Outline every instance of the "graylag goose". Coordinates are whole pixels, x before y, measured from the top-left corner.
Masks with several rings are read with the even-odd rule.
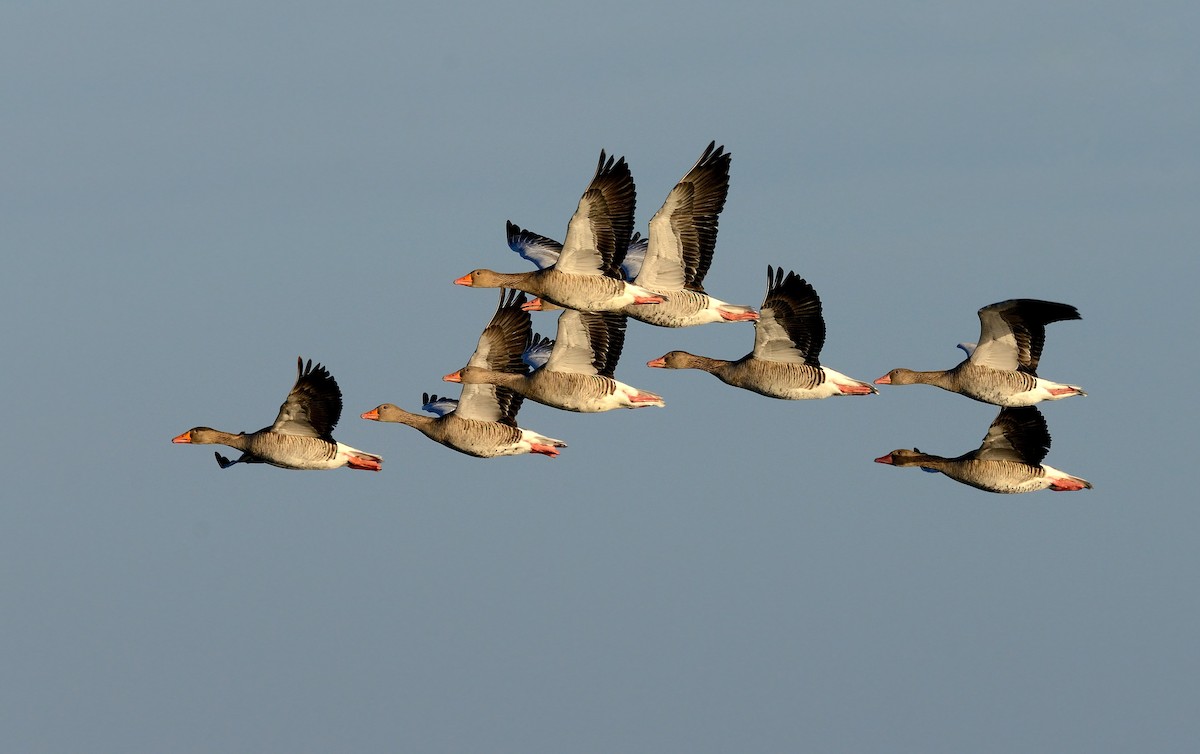
[[[628,316],[650,324],[666,327],[686,327],[715,322],[754,321],[758,316],[752,307],[727,303],[705,293],[702,282],[711,265],[717,236],[719,215],[727,199],[731,156],[713,142],[709,144],[699,159],[671,191],[649,223],[648,245],[633,283],[665,297],[666,301],[656,306],[630,305],[621,310]],[[524,230],[509,222],[508,226],[509,246],[541,266],[554,261],[556,241]]]
[[[487,384],[465,384],[456,407],[427,395],[423,402],[441,414],[433,417],[409,412],[387,402],[361,415],[362,419],[406,424],[420,431],[430,439],[467,455],[485,458],[533,453],[555,457],[566,443],[517,426],[515,419],[524,398],[508,388]],[[531,337],[530,315],[521,309],[527,302],[525,295],[502,290],[498,309],[481,335],[467,366],[507,373],[524,373],[528,368],[520,358]]]
[[[522,228],[507,220],[506,225],[506,237],[509,248],[525,259],[531,262],[540,270],[556,264],[563,247],[558,241]],[[628,282],[633,282],[639,273],[645,258],[649,240],[635,231],[620,263],[621,277]],[[544,303],[541,310],[550,310],[561,307]]]
[[[220,467],[224,469],[238,463],[267,463],[281,468],[303,470],[329,469],[347,466],[353,469],[381,471],[382,458],[336,441],[331,434],[341,415],[342,398],[339,386],[324,366],[300,359],[297,364],[298,377],[272,425],[252,433],[228,433],[205,427],[196,427],[172,439],[174,443],[197,444],[221,444],[242,451],[240,458],[230,461],[218,452],[214,454]]]
[[[1074,491],[1093,488],[1092,483],[1068,474],[1041,463],[1049,449],[1051,441],[1043,415],[1034,407],[1003,408],[990,426],[980,447],[955,458],[949,458],[923,453],[916,449],[898,449],[874,460],[878,463],[900,466],[916,466],[928,472],[940,472],[957,481],[990,492],[1012,494],[1048,489],[1055,491]]]
[[[789,400],[821,399],[835,396],[872,394],[878,391],[867,383],[853,379],[820,364],[819,355],[825,339],[825,327],[820,299],[811,285],[793,272],[775,271],[768,265],[768,285],[760,316],[755,325],[755,341],[753,351],[737,361],[728,361],[699,356],[683,351],[673,351],[647,363],[651,367],[674,369],[697,369],[709,372],[725,383],[770,397]]]
[[[465,385],[490,384],[506,387],[529,399],[560,409],[587,413],[602,412],[620,408],[661,407],[665,405],[660,396],[637,389],[614,379],[614,372],[622,350],[626,327],[625,316],[614,313],[586,313],[565,309],[559,316],[557,334],[548,358],[544,365],[528,374],[492,370],[481,367],[468,366],[444,377],[447,382],[460,382]]]
[[[458,285],[487,288],[506,287],[523,291],[562,307],[585,311],[617,311],[630,304],[660,304],[664,297],[625,281],[620,273],[620,262],[631,241],[636,197],[635,185],[625,159],[615,160],[601,152],[596,172],[570,220],[564,245],[556,263],[548,268],[519,273],[499,273],[486,269],[477,269],[455,280]],[[538,309],[538,304],[528,304],[529,309]]]
[[[929,384],[986,403],[1007,407],[1029,406],[1044,400],[1057,400],[1086,394],[1082,388],[1039,378],[1036,373],[1045,338],[1045,325],[1058,321],[1082,319],[1077,309],[1070,305],[1033,299],[1012,299],[986,306],[977,311],[982,326],[978,344],[959,344],[970,356],[952,369],[939,371],[917,371],[896,368],[876,380],[875,384],[905,385],[912,384]]]

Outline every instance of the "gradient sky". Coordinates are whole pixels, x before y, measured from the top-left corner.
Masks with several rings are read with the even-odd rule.
[[[0,727],[7,751],[186,752],[1065,752],[1190,751],[1199,737],[1198,508],[1190,488],[1198,404],[1192,386],[1200,230],[1200,10],[1191,2],[663,3],[157,3],[7,3],[0,11],[3,356],[7,372],[0,541]],[[639,189],[639,230],[712,138],[732,151],[732,180],[707,289],[732,303],[760,303],[768,264],[796,270],[821,294],[829,332],[821,360],[848,375],[871,380],[894,367],[949,368],[978,333],[977,308],[1006,298],[1036,297],[1076,304],[1084,320],[1050,325],[1040,374],[1084,386],[1091,395],[1042,406],[1054,441],[1046,462],[1095,483],[1086,493],[993,496],[936,476],[870,462],[898,446],[955,456],[978,445],[996,409],[928,387],[892,387],[875,397],[786,403],[735,390],[702,373],[646,369],[644,362],[674,348],[733,359],[750,350],[753,327],[738,323],[670,332],[631,322],[618,378],[666,397],[667,408],[577,416],[527,402],[520,423],[570,443],[559,458],[469,459],[408,429],[357,418],[385,400],[416,410],[423,392],[458,392],[439,377],[466,362],[497,295],[450,284],[473,267],[527,268],[503,243],[506,219],[560,239],[602,148],[628,158]],[[292,383],[297,354],[329,365],[347,406],[335,436],[386,458],[382,474],[216,467],[210,450],[169,443],[194,424],[249,431],[269,423]],[[552,334],[554,315],[540,314],[534,328]]]

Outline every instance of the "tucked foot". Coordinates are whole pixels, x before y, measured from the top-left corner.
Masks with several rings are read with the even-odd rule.
[[[641,403],[654,404],[660,406],[665,406],[665,403],[661,397],[651,393],[644,392],[640,392],[628,396],[631,403]]]
[[[382,462],[374,459],[349,456],[347,465],[352,469],[362,470],[381,471],[382,467]]]
[[[878,393],[876,389],[868,385],[864,384],[847,385],[839,384],[838,387],[842,394],[853,395],[866,395]]]
[[[1049,489],[1052,491],[1076,491],[1093,488],[1091,484],[1083,480],[1074,478],[1054,479]]]
[[[755,321],[759,319],[759,314],[753,310],[741,311],[730,311],[723,309],[718,309],[718,312],[723,319],[730,322],[743,321]]]
[[[555,446],[533,443],[530,452],[536,454],[543,454],[553,458],[558,456],[559,452]]]
[[[1087,394],[1080,388],[1069,386],[1058,388],[1050,388],[1049,392],[1052,396],[1069,395],[1075,395],[1086,396]]]
[[[539,311],[543,311],[543,307],[544,305],[540,297],[536,297],[521,306],[522,311],[530,312]]]
[[[662,296],[652,295],[654,296],[635,296],[633,303],[636,304],[657,304],[664,303],[667,299]]]

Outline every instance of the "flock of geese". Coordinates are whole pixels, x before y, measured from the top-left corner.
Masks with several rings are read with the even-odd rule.
[[[515,418],[525,398],[563,410],[587,413],[665,405],[661,397],[615,379],[629,317],[655,326],[678,328],[713,323],[751,321],[756,326],[752,351],[734,362],[674,350],[646,364],[652,368],[704,370],[729,385],[778,399],[799,400],[876,394],[878,388],[821,365],[819,357],[826,336],[821,301],[812,286],[794,272],[768,266],[766,295],[759,310],[722,301],[704,291],[703,281],[713,259],[719,216],[728,195],[731,154],[713,142],[673,189],[650,221],[647,238],[633,232],[636,189],[626,161],[601,154],[596,171],[578,204],[562,244],[508,222],[508,245],[537,269],[509,274],[478,268],[453,281],[462,286],[500,289],[500,302],[466,365],[442,378],[463,385],[458,400],[425,394],[420,415],[387,402],[361,415],[362,419],[407,424],[435,441],[462,453],[484,458],[532,453],[556,456],[565,442],[519,426]],[[938,371],[893,370],[873,383],[888,385],[927,384],[1002,407],[979,447],[953,459],[900,448],[874,461],[897,466],[914,466],[987,491],[1005,493],[1091,489],[1091,483],[1043,464],[1051,442],[1045,421],[1034,403],[1085,394],[1081,388],[1039,378],[1036,373],[1048,323],[1081,318],[1073,306],[1031,299],[1011,299],[978,310],[981,328],[978,344],[961,344],[968,358],[950,370]],[[235,461],[215,453],[221,469],[240,463],[265,463],[288,469],[382,469],[382,457],[339,443],[331,436],[343,410],[340,388],[325,366],[298,359],[296,382],[272,425],[252,433],[231,433],[198,426],[173,438],[174,443],[221,444],[242,452]],[[533,333],[530,312],[560,310],[554,340]]]

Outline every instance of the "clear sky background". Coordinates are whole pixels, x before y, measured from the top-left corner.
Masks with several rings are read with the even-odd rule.
[[[102,752],[1032,752],[1191,751],[1200,737],[1195,400],[1200,172],[1200,12],[1194,2],[483,3],[49,2],[0,9],[0,241],[5,387],[0,536],[0,737],[7,752]],[[930,387],[886,387],[875,397],[782,403],[730,388],[701,373],[646,369],[644,362],[674,348],[734,359],[750,350],[753,327],[741,323],[670,332],[631,322],[618,378],[664,396],[668,407],[577,416],[527,402],[520,423],[570,443],[561,456],[473,460],[405,428],[357,418],[385,400],[416,410],[423,391],[458,393],[439,377],[464,364],[497,297],[450,284],[472,268],[527,269],[503,242],[506,219],[560,239],[602,148],[627,157],[638,185],[639,230],[712,138],[732,151],[732,180],[707,289],[732,303],[761,303],[768,263],[797,271],[822,295],[829,330],[822,361],[851,376],[872,380],[894,367],[944,368],[962,358],[955,344],[978,336],[977,308],[1015,296],[1074,303],[1084,320],[1050,325],[1041,375],[1085,386],[1091,396],[1042,405],[1054,440],[1047,463],[1094,482],[1091,492],[997,496],[871,459],[900,446],[953,456],[978,446],[996,409]],[[269,424],[292,383],[297,354],[327,363],[346,396],[338,439],[386,457],[383,473],[216,467],[211,450],[169,443],[198,423],[238,432]]]

